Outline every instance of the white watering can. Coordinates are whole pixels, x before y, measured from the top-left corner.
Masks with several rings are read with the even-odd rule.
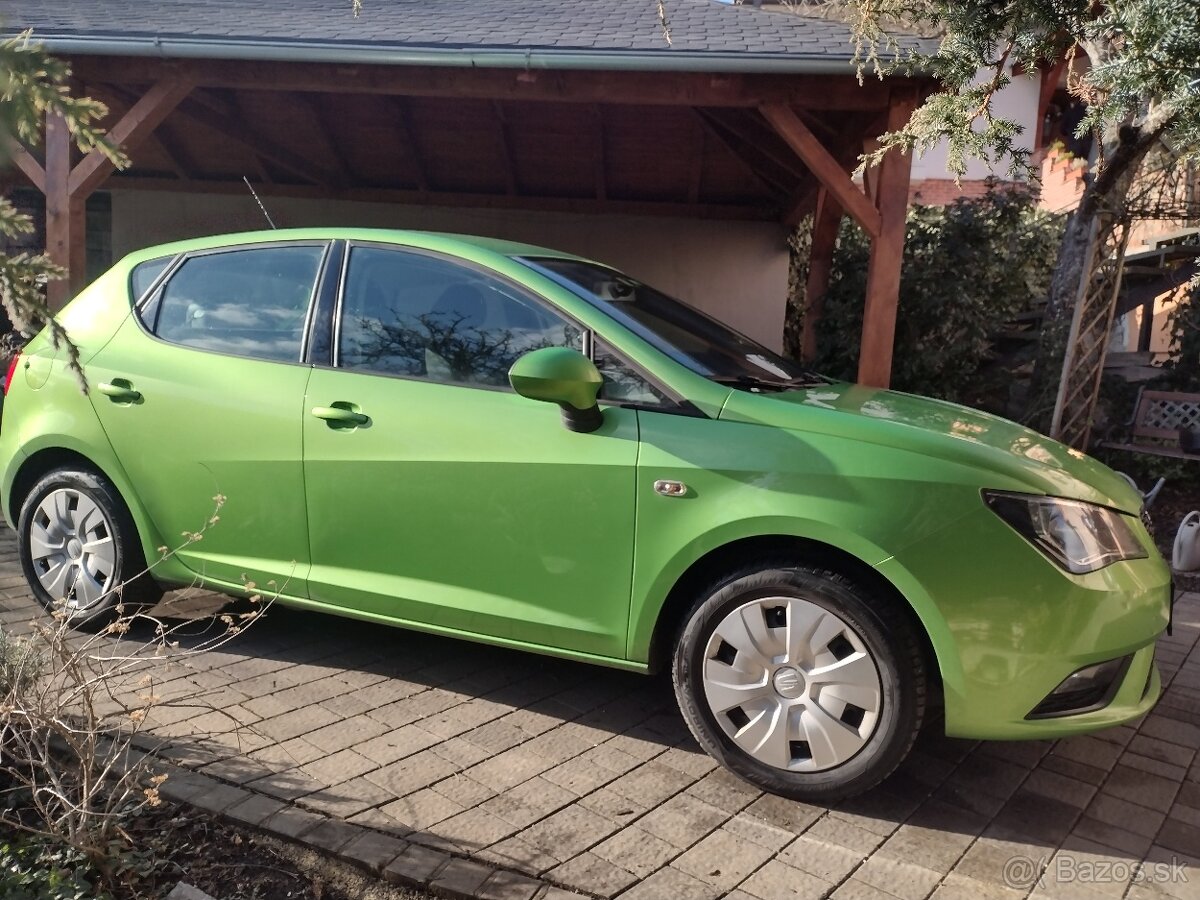
[[[1200,510],[1188,514],[1181,523],[1174,542],[1172,557],[1172,567],[1175,571],[1184,572],[1196,571],[1200,570]]]

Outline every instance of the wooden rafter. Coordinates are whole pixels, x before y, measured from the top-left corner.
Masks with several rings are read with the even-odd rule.
[[[423,155],[412,123],[411,110],[406,100],[398,96],[390,98],[390,104],[395,113],[395,123],[403,144],[413,165],[416,185],[418,191],[424,193],[430,191],[430,185]]]
[[[285,170],[315,184],[326,187],[333,186],[337,181],[335,174],[330,172],[327,167],[306,157],[259,134],[250,134],[230,116],[220,114],[213,109],[211,103],[195,98],[184,101],[179,107],[179,114],[218,133]]]
[[[764,104],[760,110],[764,117],[848,213],[874,238],[880,233],[880,214],[871,201],[857,186],[843,167],[801,120],[792,108],[779,104]]]
[[[17,167],[39,191],[45,193],[45,168],[24,145],[14,139],[10,145],[11,158]]]
[[[699,123],[695,123],[694,136],[691,145],[691,152],[688,202],[694,204],[699,203],[703,179],[707,131]]]
[[[788,146],[784,144],[773,130],[765,126],[757,127],[745,110],[709,110],[706,114],[739,139],[745,147],[753,148],[758,155],[769,160],[783,171],[791,173],[794,177],[800,177],[805,174],[805,167]]]
[[[156,131],[155,136],[161,148],[172,161],[177,173],[181,179],[190,180],[195,178],[200,170],[185,140],[181,139],[173,125],[168,121],[164,121]]]
[[[749,147],[729,131],[719,122],[708,117],[706,110],[697,109],[693,111],[708,131],[735,159],[747,174],[769,194],[774,196],[786,193],[788,188],[786,175],[782,175],[770,166],[754,165],[746,156],[757,156],[761,163],[762,158],[753,147]],[[769,175],[764,168],[772,168]]]
[[[165,119],[191,91],[193,86],[187,78],[167,77],[155,83],[140,97],[109,131],[109,139],[118,146],[133,149]],[[115,170],[113,163],[98,150],[91,150],[71,171],[68,188],[70,194],[87,197]]]
[[[805,291],[805,306],[801,344],[801,359],[809,364],[815,360],[818,348],[817,336],[819,323],[823,315],[825,297],[829,286],[837,237],[843,213],[841,208],[827,188],[819,188],[813,220],[809,266]]]
[[[502,105],[499,101],[493,101],[491,105],[495,114],[498,131],[498,147],[502,157],[506,187],[506,193],[511,196],[520,194],[519,185],[512,145],[512,140],[507,117]]]
[[[598,103],[591,106],[593,127],[592,136],[592,144],[594,155],[594,183],[596,200],[602,202],[607,199],[607,167],[606,134],[603,109]]]
[[[314,122],[316,132],[320,135],[333,162],[340,183],[348,184],[353,180],[346,157],[336,137],[337,129],[328,114],[320,94],[304,92],[294,94],[309,112]]]

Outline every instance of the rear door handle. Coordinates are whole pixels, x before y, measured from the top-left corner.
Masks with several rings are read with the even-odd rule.
[[[368,416],[359,412],[349,404],[337,403],[332,406],[326,407],[319,406],[312,408],[311,413],[314,417],[327,421],[332,427],[343,426],[357,426],[366,425],[370,420]]]
[[[124,379],[114,379],[110,382],[102,382],[96,385],[99,391],[116,403],[135,403],[142,400],[142,394],[133,388],[131,382]]]

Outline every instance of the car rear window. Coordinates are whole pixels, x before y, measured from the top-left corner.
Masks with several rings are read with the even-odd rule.
[[[184,261],[155,296],[154,311],[147,309],[143,319],[160,339],[199,349],[277,361],[299,361],[307,313],[326,245],[301,245],[241,249],[195,256]]]

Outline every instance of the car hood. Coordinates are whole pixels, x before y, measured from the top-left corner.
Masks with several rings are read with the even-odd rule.
[[[1026,427],[994,415],[944,401],[845,383],[834,383],[789,391],[763,394],[734,389],[719,417],[854,439],[938,457],[994,473],[999,479],[981,478],[981,487],[1021,489],[1106,505],[1135,515],[1141,510],[1142,498],[1120,475],[1096,460]]]

